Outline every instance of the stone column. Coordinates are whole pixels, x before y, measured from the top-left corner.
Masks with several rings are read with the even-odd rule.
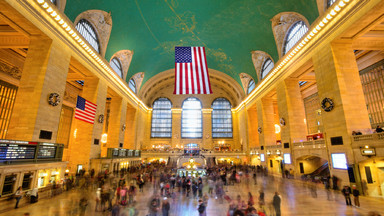
[[[259,142],[261,146],[275,145],[276,143],[276,137],[274,123],[274,115],[273,100],[268,98],[262,98],[261,100],[256,102],[258,119],[258,127],[261,127],[262,132],[259,135]]]
[[[307,131],[307,127],[304,121],[305,117],[305,112],[304,105],[300,90],[299,81],[298,79],[293,79],[289,78],[281,82],[277,85],[277,98],[279,117],[285,120],[285,126],[281,126],[281,137],[282,143],[290,143],[290,147],[294,142],[300,142],[306,140]]]
[[[123,125],[125,124],[125,120],[126,116],[125,117],[127,106],[127,102],[124,100],[119,96],[113,96],[111,100],[110,109],[109,119],[108,130],[108,139],[106,148],[102,148],[102,155],[106,154],[107,148],[115,148],[119,148],[119,144],[123,142],[124,138],[124,133],[122,129]]]
[[[354,160],[350,146],[351,144],[351,135],[353,130],[361,130],[371,128],[363,92],[355,55],[350,42],[344,43],[334,43],[321,48],[317,51],[313,57],[313,61],[315,70],[318,92],[320,100],[327,98],[333,99],[334,107],[329,113],[322,110],[322,116],[324,124],[324,131],[329,154],[336,152],[346,152],[348,164],[353,164]],[[331,173],[341,178],[346,185],[349,180],[347,170],[331,169]],[[341,137],[343,144],[339,145],[332,145],[330,139],[334,137]],[[331,154],[328,159],[331,168],[332,167]]]
[[[130,149],[134,149],[135,147],[135,143],[136,125],[136,118],[135,120],[136,114],[136,109],[131,107],[128,107],[126,111],[126,122],[125,120],[126,128],[124,138],[124,148]]]
[[[255,108],[251,108],[247,110],[248,118],[248,132],[249,148],[254,148],[260,146],[259,140],[258,127],[258,119],[257,112]]]
[[[203,112],[203,135],[202,140],[203,145],[199,147],[201,148],[208,149],[210,150],[213,149],[212,129],[212,109],[204,109]]]
[[[97,105],[96,114],[94,124],[92,124],[73,118],[74,123],[73,124],[75,133],[73,139],[71,139],[67,149],[64,151],[64,155],[67,155],[68,161],[69,161],[68,166],[70,173],[75,173],[78,165],[82,165],[84,170],[88,170],[90,166],[90,158],[96,158],[100,156],[100,149],[102,144],[100,141],[99,145],[94,145],[94,139],[101,139],[103,125],[97,122],[98,115],[103,114],[105,109],[107,90],[106,84],[101,82],[98,78],[88,78],[84,80],[84,84],[81,96],[85,99]]]
[[[13,139],[17,140],[54,142],[56,140],[62,104],[65,88],[70,59],[71,56],[68,48],[41,36],[31,36],[27,56],[24,65],[19,87],[16,98],[7,134],[7,139]],[[48,98],[51,93],[58,93],[61,98],[61,102],[56,106],[49,105]],[[50,140],[46,139],[39,139],[40,130],[51,131],[52,135]]]
[[[172,110],[172,148],[176,148],[177,144],[179,147],[180,148],[182,148],[181,137],[181,109],[177,109]]]

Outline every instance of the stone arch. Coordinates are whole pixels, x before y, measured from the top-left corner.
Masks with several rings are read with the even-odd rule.
[[[268,58],[272,60],[273,63],[275,63],[275,62],[271,56],[267,53],[263,51],[252,51],[252,61],[256,71],[258,82],[262,81],[261,80],[261,71],[264,64],[264,63]]]
[[[174,88],[175,76],[175,69],[171,69],[166,71],[159,73],[147,81],[143,86],[138,94],[145,104],[151,107],[151,103],[155,98],[162,97],[168,97],[173,103],[173,108],[181,108],[182,103],[186,98],[192,96],[190,95],[176,95],[168,96],[173,93]],[[209,109],[213,100],[219,97],[224,97],[229,100],[234,107],[241,103],[241,102],[245,96],[244,92],[240,84],[228,75],[222,72],[213,69],[209,69],[209,72],[212,90],[213,90],[213,94],[207,95],[193,95],[195,97],[202,101],[203,107]]]
[[[100,55],[104,57],[105,57],[105,55],[110,36],[112,27],[112,19],[111,14],[101,10],[89,10],[83,12],[76,17],[74,24],[76,25],[81,19],[85,19],[90,23],[92,24],[98,36],[100,49]]]
[[[132,59],[133,53],[133,51],[129,50],[121,50],[117,52],[110,58],[110,63],[112,60],[112,59],[116,57],[116,58],[120,60],[122,67],[123,75],[122,79],[126,81],[127,73],[129,69],[130,64]],[[138,83],[137,80],[135,80],[136,84]],[[132,78],[137,75],[136,73]],[[142,76],[144,76],[143,74]],[[141,82],[140,83],[141,85]]]
[[[246,73],[241,73],[240,74],[239,73],[240,79],[242,83],[245,94],[247,94],[250,81],[254,79],[248,74]]]
[[[139,91],[143,80],[144,78],[144,72],[140,72],[135,74],[130,78],[129,78],[127,82],[129,82],[130,79],[133,79],[136,85],[136,93],[137,95]]]
[[[272,28],[275,39],[276,44],[278,51],[279,57],[280,59],[283,55],[283,48],[285,41],[286,36],[291,26],[298,21],[304,21],[304,22],[308,27],[309,28],[310,26],[308,20],[302,15],[298,13],[294,12],[283,12],[274,16],[271,20],[272,24]]]

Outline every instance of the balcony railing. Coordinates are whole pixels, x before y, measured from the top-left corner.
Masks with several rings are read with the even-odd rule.
[[[353,148],[358,148],[363,147],[367,145],[371,147],[383,147],[384,141],[384,133],[371,133],[373,134],[356,135],[352,136],[352,144]]]
[[[294,143],[294,148],[297,149],[310,149],[308,148],[314,149],[325,148],[326,146],[325,141],[324,139],[320,139],[318,140],[306,141],[302,142]]]

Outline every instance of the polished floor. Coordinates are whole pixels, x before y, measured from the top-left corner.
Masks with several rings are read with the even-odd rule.
[[[328,200],[326,191],[320,185],[316,190],[317,197],[314,196],[314,188],[302,182],[295,180],[276,178],[264,178],[260,177],[258,180],[258,185],[254,185],[252,180],[243,179],[241,183],[225,187],[226,194],[235,199],[238,194],[246,200],[249,191],[257,198],[258,192],[262,188],[265,192],[266,210],[268,216],[273,215],[273,211],[269,208],[274,192],[278,190],[282,197],[282,215],[292,215],[298,216],[303,215],[322,215],[326,216],[335,215],[367,215],[371,211],[375,211],[384,216],[384,199],[379,198],[365,197],[360,198],[361,207],[346,206],[343,196],[338,192],[331,193],[331,200]],[[78,208],[78,203],[80,198],[86,195],[89,200],[89,204],[86,210],[86,215],[111,215],[111,212],[95,212],[94,192],[87,193],[79,190],[73,190],[69,192],[66,192],[51,199],[43,199],[34,204],[25,206],[0,214],[6,216],[21,216],[28,212],[32,216],[60,216],[79,215]],[[197,199],[185,197],[179,193],[175,200],[170,200],[172,216],[194,216],[198,215],[197,208]],[[138,193],[136,207],[139,212],[139,216],[144,216],[148,214],[147,204],[153,193],[153,188],[151,184],[146,184],[143,193]],[[208,201],[207,216],[226,216],[229,205],[227,201],[221,203],[212,196]],[[128,210],[121,209],[121,215]],[[204,187],[204,194],[209,189]]]

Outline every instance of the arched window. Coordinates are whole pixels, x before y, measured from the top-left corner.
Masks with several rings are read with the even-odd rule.
[[[261,72],[261,79],[262,79],[273,69],[274,65],[273,61],[269,58],[265,60],[262,67]]]
[[[172,136],[172,110],[171,112],[172,105],[170,100],[166,98],[158,98],[153,104],[152,118],[151,129],[151,137],[154,138],[171,138]]]
[[[182,139],[183,138],[202,138],[202,105],[200,101],[196,98],[188,98],[183,102],[182,109],[181,134]]]
[[[223,98],[217,98],[212,104],[212,137],[215,138],[224,138],[231,137],[233,136],[232,129],[232,114],[231,109],[232,107],[230,103],[227,99]]]
[[[129,87],[135,94],[136,92],[136,85],[135,81],[131,78],[129,81]]]
[[[247,92],[249,95],[255,87],[255,83],[253,79],[252,78],[249,82]]]
[[[55,5],[57,5],[57,0],[49,0]]]
[[[337,0],[327,0],[327,8],[328,8],[333,5],[336,1]]]
[[[75,27],[77,30],[89,43],[99,54],[100,52],[100,47],[98,37],[95,30],[89,22],[85,19],[81,19],[76,25]]]
[[[111,64],[112,69],[122,78],[123,78],[123,73],[121,63],[119,59],[115,57],[111,60],[110,66]]]
[[[308,30],[308,28],[304,22],[305,21],[299,21],[295,23],[291,26],[291,27],[287,34],[283,49],[283,55],[285,55],[307,32]]]

